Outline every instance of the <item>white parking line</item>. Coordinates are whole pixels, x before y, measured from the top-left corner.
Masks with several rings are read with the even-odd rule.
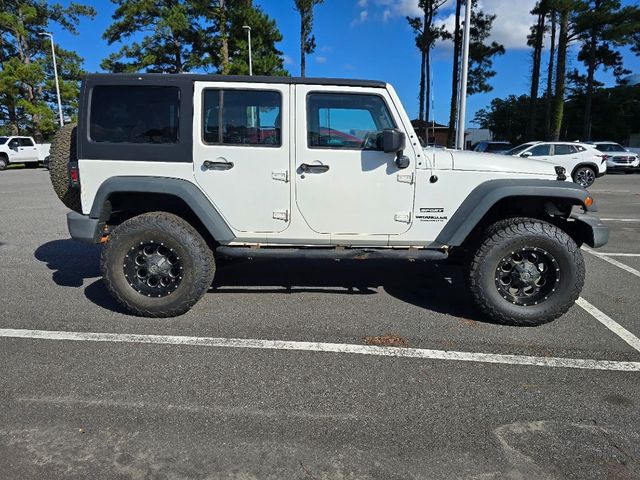
[[[609,222],[613,221],[626,222],[640,222],[640,219],[630,219],[612,218],[602,218],[599,220],[605,221],[609,221]]]
[[[102,342],[152,344],[209,347],[272,350],[357,354],[403,358],[428,359],[530,366],[568,368],[596,370],[640,372],[640,362],[611,361],[601,360],[493,354],[411,348],[384,347],[348,344],[250,339],[234,339],[207,337],[151,335],[84,332],[72,332],[18,329],[0,329],[0,337],[11,338],[66,341]]]
[[[598,252],[587,247],[583,246],[583,249],[587,252],[609,263],[630,273],[640,278],[640,271],[637,270],[614,259],[605,254]]]
[[[630,253],[619,253],[601,252],[597,252],[598,254],[609,257],[640,257],[640,254]]]
[[[621,338],[627,343],[635,349],[640,352],[640,339],[627,330],[608,316],[594,306],[583,298],[581,297],[575,302],[581,307],[600,322]]]

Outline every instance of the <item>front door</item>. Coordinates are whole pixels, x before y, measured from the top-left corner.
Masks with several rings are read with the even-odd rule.
[[[194,165],[195,179],[232,228],[240,232],[271,233],[283,231],[288,227],[290,219],[290,186],[289,85],[252,84],[213,82],[196,82],[195,88],[194,143]]]
[[[416,161],[408,139],[405,153],[410,159],[410,167],[400,170],[395,163],[396,154],[379,151],[376,139],[384,129],[398,127],[404,131],[399,115],[394,110],[387,92],[381,89],[342,88],[337,92],[330,86],[297,85],[296,90],[296,152],[295,169],[297,206],[309,227],[316,232],[335,235],[387,235],[400,234],[408,230],[411,225],[414,193],[414,176]]]

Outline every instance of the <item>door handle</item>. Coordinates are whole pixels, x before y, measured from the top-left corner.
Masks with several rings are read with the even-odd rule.
[[[302,163],[300,166],[300,170],[304,173],[323,173],[327,172],[330,168],[329,165],[319,165]]]
[[[215,170],[219,171],[228,170],[234,167],[234,163],[232,162],[210,161],[208,160],[203,163],[203,167],[207,170]]]

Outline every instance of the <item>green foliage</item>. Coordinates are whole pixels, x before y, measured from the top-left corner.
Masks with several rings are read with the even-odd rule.
[[[58,122],[53,65],[49,38],[38,34],[48,30],[52,22],[73,33],[77,33],[77,27],[82,17],[94,17],[96,11],[91,7],[74,3],[64,6],[36,0],[22,0],[20,1],[0,1],[0,60],[2,67],[0,74],[0,132],[4,134],[18,134],[33,135],[38,140],[51,136],[58,127]],[[56,53],[63,109],[66,116],[73,117],[76,111],[82,60],[76,53],[56,47]]]
[[[468,78],[468,95],[490,92],[494,88],[489,84],[489,80],[497,74],[493,69],[493,60],[496,55],[502,55],[506,52],[504,46],[494,41],[490,43],[486,43],[491,33],[492,25],[497,15],[486,15],[484,12],[473,9],[472,13],[470,33],[470,41],[469,56],[470,64]]]
[[[316,48],[316,44],[315,37],[312,33],[313,29],[313,8],[317,5],[324,3],[324,0],[294,0],[294,8],[299,12],[301,21],[300,30],[301,73],[301,76],[305,77],[306,62],[305,58],[307,54],[312,54]]]
[[[503,99],[499,98],[493,99],[489,107],[476,112],[473,122],[483,128],[488,128],[496,139],[505,140],[509,141],[515,145],[536,139],[542,138],[543,129],[540,124],[536,130],[534,139],[526,137],[526,132],[529,118],[530,98],[528,95],[515,96],[511,95]],[[538,118],[541,117],[543,106],[538,105]]]
[[[274,20],[270,19],[259,7],[253,6],[251,1],[243,0],[210,2],[202,0],[161,0],[153,2],[146,0],[112,0],[118,7],[113,15],[114,22],[102,35],[109,44],[127,42],[119,51],[106,58],[101,65],[103,69],[114,72],[153,72],[176,73],[213,69],[221,73],[236,74],[248,74],[248,44],[243,25],[250,25],[252,30],[253,70],[257,75],[276,75],[285,73],[282,53],[275,46],[282,38]],[[145,35],[138,41],[130,41],[139,36],[142,31]]]

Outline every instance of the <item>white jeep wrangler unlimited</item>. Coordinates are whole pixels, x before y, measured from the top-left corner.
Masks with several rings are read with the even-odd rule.
[[[51,176],[55,191],[73,211],[68,214],[70,236],[81,241],[104,244],[101,267],[106,286],[120,303],[136,314],[154,317],[176,316],[186,312],[205,294],[214,280],[216,257],[306,257],[334,259],[392,258],[410,260],[461,261],[466,266],[472,298],[493,321],[505,324],[532,326],[551,321],[566,312],[578,297],[584,282],[585,268],[579,247],[584,243],[596,248],[608,242],[608,228],[588,212],[596,210],[593,201],[582,187],[566,181],[564,168],[526,159],[437,149],[423,149],[393,88],[384,82],[330,79],[143,74],[127,75],[87,75],[82,85],[78,125],[62,128],[51,147]]]

